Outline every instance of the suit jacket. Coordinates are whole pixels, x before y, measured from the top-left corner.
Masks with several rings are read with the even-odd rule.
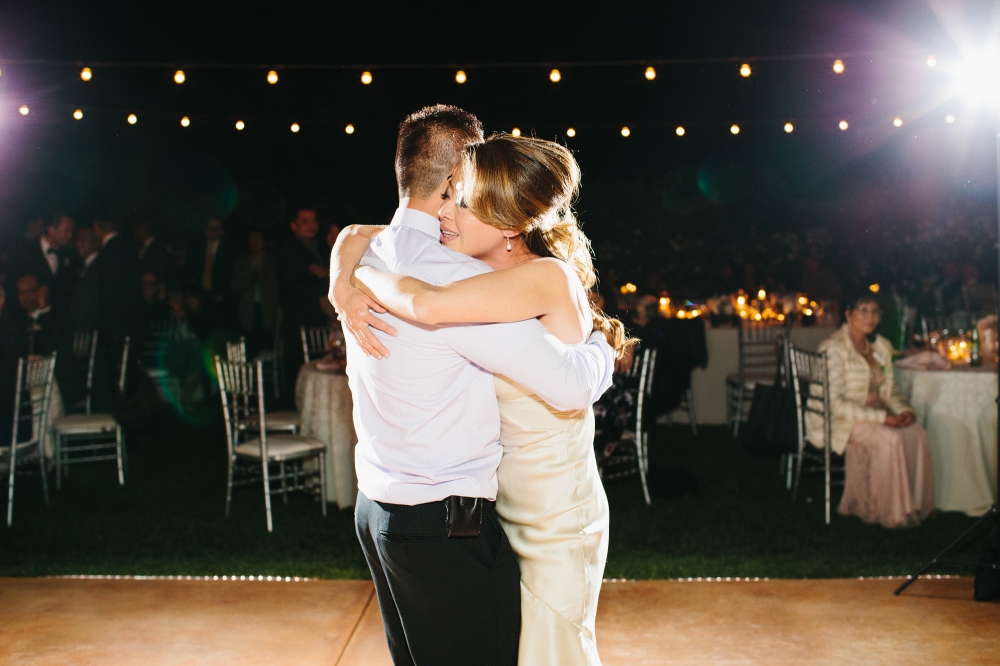
[[[318,251],[314,253],[296,237],[292,237],[287,242],[278,257],[278,269],[280,294],[286,328],[290,331],[296,330],[301,326],[328,326],[328,319],[318,302],[327,292],[329,278],[318,278],[309,272],[309,264],[316,264],[324,268],[323,258]]]
[[[72,331],[91,331],[98,327],[100,301],[98,279],[95,267],[97,260],[96,257],[91,264],[83,268],[73,288],[69,306],[69,323]]]
[[[101,332],[102,341],[108,343],[119,343],[127,335],[134,335],[137,330],[139,306],[142,300],[142,295],[138,261],[135,250],[126,240],[119,235],[109,240],[100,251],[89,269],[95,273],[98,296],[98,328]]]

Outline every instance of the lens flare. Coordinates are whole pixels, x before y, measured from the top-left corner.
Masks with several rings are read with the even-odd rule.
[[[945,119],[946,123],[951,124],[955,123],[956,118],[954,115],[950,114],[945,117]]]
[[[926,60],[926,62],[927,66],[932,68],[936,66],[937,65],[937,61],[934,55],[929,55]]]

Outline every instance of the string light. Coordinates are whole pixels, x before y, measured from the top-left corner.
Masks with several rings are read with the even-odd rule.
[[[793,132],[794,130],[794,125],[790,122],[786,122],[783,127],[784,131],[789,134]]]
[[[869,286],[869,290],[873,293],[877,294],[880,290],[880,286],[878,283],[874,283]]]
[[[657,74],[653,66],[646,67],[645,74],[644,74],[646,79],[651,81],[655,79]]]
[[[843,61],[839,59],[834,61],[832,67],[833,71],[837,74],[841,74],[845,71],[845,67]]]
[[[372,74],[368,71],[364,71],[361,76],[361,82],[365,85],[369,85],[372,81]]]
[[[745,63],[741,65],[739,72],[743,78],[747,78],[752,75],[752,70],[749,64]]]
[[[895,117],[892,122],[895,127],[900,127],[904,124],[903,123],[902,119],[899,117]]]
[[[621,136],[626,137],[630,136],[630,129],[626,126],[621,129]]]
[[[838,124],[839,129],[843,131],[843,130],[847,130],[849,126],[847,121],[845,120],[841,120]]]
[[[73,118],[77,120],[81,120],[82,119],[84,115],[82,111],[83,110],[78,109],[73,112]]]
[[[92,77],[92,71],[89,67],[85,67],[81,70],[80,77],[83,81],[90,81]]]
[[[354,133],[355,129],[353,125],[354,124],[348,124],[345,128],[345,132],[350,135]]]
[[[272,70],[267,73],[266,78],[267,82],[272,85],[277,83],[279,79],[277,72],[274,70]]]
[[[675,130],[676,135],[679,136],[684,136],[686,132],[685,128],[682,126],[678,126]]]
[[[190,121],[189,117],[185,116],[183,116],[180,121],[180,125],[185,128],[189,126],[191,121]]]
[[[951,124],[955,123],[955,119],[956,119],[954,115],[948,114],[945,119],[946,123]]]
[[[937,62],[936,58],[932,55],[928,55],[926,62],[927,66],[932,68],[936,66]]]
[[[566,136],[572,138],[576,136],[576,131],[574,128],[570,127],[571,128],[568,128],[566,132]]]
[[[731,134],[736,135],[740,133],[740,128],[737,124],[733,124],[732,126],[731,124],[730,130]]]
[[[173,79],[174,79],[175,83],[179,84],[183,84],[185,82],[186,78],[185,72],[182,70],[177,70],[174,75]]]
[[[136,124],[138,119],[136,114],[132,113],[133,114],[129,114],[127,118],[127,122],[131,125],[135,125]]]
[[[549,77],[552,82],[555,83],[559,82],[561,79],[561,72],[557,69],[552,69],[550,72]]]
[[[26,105],[22,105],[19,109],[19,113],[23,116],[27,116],[28,115],[30,111],[28,106]]]
[[[521,136],[521,132],[519,128],[515,127],[511,130],[511,135],[515,137],[519,137]]]
[[[241,131],[245,128],[245,124],[243,120],[238,120],[235,124],[235,128],[239,131]]]
[[[290,127],[291,132],[296,133],[300,131],[300,125],[297,123],[293,122]]]
[[[467,80],[467,76],[464,70],[457,70],[455,77],[455,81],[459,84],[464,84]]]

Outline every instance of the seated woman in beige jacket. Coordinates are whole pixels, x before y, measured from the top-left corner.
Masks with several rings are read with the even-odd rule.
[[[887,339],[874,333],[881,316],[881,309],[873,293],[865,288],[850,300],[845,312],[846,323],[818,347],[827,357],[832,419],[831,451],[845,456],[845,489],[838,511],[844,515],[857,515],[867,522],[893,527],[917,525],[934,510],[933,472],[926,432],[915,421],[913,409],[902,398],[894,382],[892,361],[893,347]],[[809,434],[822,432],[822,422],[809,426]],[[821,436],[809,439],[822,446]]]

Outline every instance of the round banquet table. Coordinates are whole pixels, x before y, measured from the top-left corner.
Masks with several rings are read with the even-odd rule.
[[[895,377],[902,395],[915,409],[917,420],[927,431],[933,463],[936,508],[945,511],[961,511],[971,516],[983,515],[995,500],[997,492],[997,410],[998,379],[995,367],[977,367],[959,366],[949,370],[913,370],[896,366]]]
[[[357,493],[357,483],[354,460],[354,448],[357,441],[353,425],[352,401],[347,378],[341,366],[333,370],[323,369],[324,361],[314,361],[301,366],[296,383],[296,403],[300,416],[300,434],[318,439],[327,445],[326,464],[327,500],[336,502],[341,509],[354,505]]]

